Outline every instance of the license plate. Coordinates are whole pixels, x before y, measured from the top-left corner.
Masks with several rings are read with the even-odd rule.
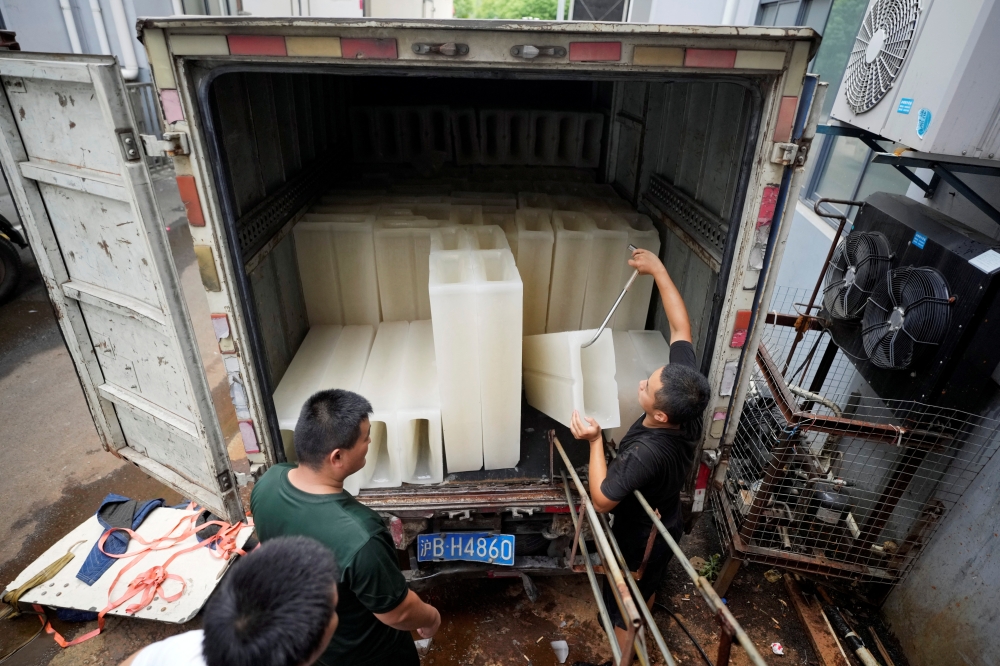
[[[450,561],[466,561],[481,562],[506,566],[514,566],[514,536],[505,534],[461,532],[417,535],[417,559],[421,562]]]

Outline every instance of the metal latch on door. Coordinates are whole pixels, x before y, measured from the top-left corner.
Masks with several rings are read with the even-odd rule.
[[[153,157],[160,156],[166,156],[170,157],[186,155],[190,155],[190,145],[188,135],[184,132],[175,131],[171,132],[164,132],[162,140],[153,135],[141,134],[140,136],[147,156]]]
[[[799,152],[799,145],[796,143],[775,143],[773,147],[770,161],[773,163],[786,166],[795,163]]]

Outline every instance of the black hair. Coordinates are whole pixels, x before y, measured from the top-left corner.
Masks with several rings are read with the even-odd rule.
[[[206,607],[203,624],[204,636],[202,651],[207,666],[299,666],[311,658],[319,648],[335,611],[334,585],[339,582],[339,571],[332,552],[315,540],[301,536],[277,538],[266,542],[236,563],[225,577]]]
[[[297,458],[299,462],[315,469],[322,465],[323,460],[336,449],[350,450],[355,445],[361,435],[361,424],[373,411],[370,402],[356,393],[339,389],[332,389],[315,393],[305,403],[300,413],[294,432],[294,444]]]
[[[706,408],[710,398],[710,388],[707,379],[699,372],[691,367],[679,364],[666,364],[660,374],[662,385],[655,395],[654,408],[665,413],[672,424],[683,425],[699,418]]]

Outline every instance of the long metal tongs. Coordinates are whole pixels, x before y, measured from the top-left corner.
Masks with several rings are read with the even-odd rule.
[[[639,275],[638,269],[635,269],[619,296],[611,308],[608,314],[592,339],[585,344],[581,345],[581,349],[586,348],[594,344],[599,338],[605,329],[627,292]],[[628,246],[629,255],[630,259],[632,255],[638,248],[630,243]]]

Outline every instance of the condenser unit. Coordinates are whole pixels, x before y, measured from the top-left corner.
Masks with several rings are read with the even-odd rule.
[[[832,117],[922,152],[990,159],[1000,156],[1000,35],[1000,0],[871,0],[859,31],[832,112]]]
[[[1000,359],[1000,299],[996,298],[1000,283],[1000,245],[985,236],[961,228],[956,221],[918,202],[901,195],[877,193],[870,196],[858,212],[852,232],[834,255],[825,283],[824,316],[832,321],[831,334],[878,396],[887,400],[910,400],[971,411],[991,394],[991,376]],[[873,271],[881,274],[873,281]]]

